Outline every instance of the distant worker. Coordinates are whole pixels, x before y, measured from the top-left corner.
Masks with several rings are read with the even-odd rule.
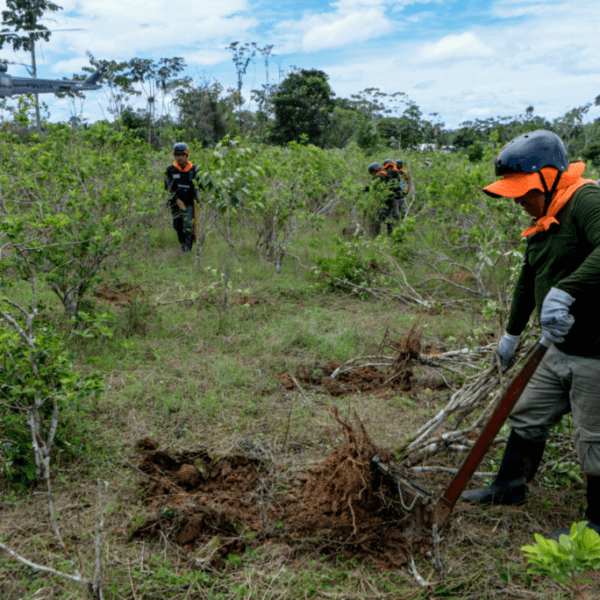
[[[390,235],[393,230],[393,215],[395,195],[393,179],[390,176],[381,166],[379,162],[373,162],[368,166],[368,171],[372,178],[371,183],[365,189],[366,192],[373,191],[377,194],[380,202],[377,208],[375,219],[375,235],[379,235],[382,223],[386,222],[387,231]]]
[[[393,218],[397,226],[401,218],[404,218],[407,212],[407,206],[405,196],[408,190],[408,184],[402,180],[402,176],[395,163],[392,159],[385,159],[383,167],[393,181],[393,187],[395,196],[394,199]]]
[[[172,224],[177,234],[181,249],[185,253],[190,252],[195,238],[194,231],[196,203],[198,199],[197,192],[197,169],[188,159],[189,153],[186,143],[178,142],[173,147],[175,162],[166,169],[165,180],[165,188],[170,194],[169,205],[172,216]]]
[[[403,166],[403,159],[396,159],[396,167],[398,171],[404,179],[407,185],[404,193],[407,194],[409,193],[411,186],[411,178],[407,170]]]

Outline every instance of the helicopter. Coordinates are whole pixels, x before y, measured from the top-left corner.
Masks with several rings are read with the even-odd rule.
[[[103,62],[98,69],[84,81],[57,80],[26,77],[17,77],[7,74],[8,68],[7,64],[0,62],[0,98],[31,93],[37,94],[46,93],[66,92],[71,91],[75,92],[97,90],[103,87],[97,83],[108,66]],[[5,37],[17,36],[15,32],[0,32],[0,36]],[[38,33],[36,30],[28,33]],[[69,30],[57,30],[60,31],[71,31]]]
[[[106,64],[102,64],[98,69],[83,82],[64,80],[43,79],[23,77],[15,77],[6,73],[8,69],[6,64],[0,62],[0,98],[15,95],[33,93],[37,94],[73,91],[85,91],[101,89],[101,85],[97,83],[100,78],[106,69]]]

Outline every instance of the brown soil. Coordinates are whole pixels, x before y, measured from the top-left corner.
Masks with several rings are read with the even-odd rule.
[[[146,451],[139,468],[150,476],[142,496],[149,512],[146,521],[132,533],[133,540],[158,535],[160,531],[190,552],[218,537],[219,545],[212,566],[219,569],[227,565],[223,560],[228,554],[238,554],[246,548],[275,543],[288,545],[294,553],[309,548],[347,559],[355,558],[385,570],[396,569],[407,563],[409,554],[423,557],[431,550],[432,542],[427,531],[419,531],[412,514],[401,509],[395,483],[377,469],[371,459],[378,453],[385,461],[390,455],[372,443],[364,427],[357,418],[355,424],[342,420],[335,409],[332,413],[338,428],[329,435],[338,439],[329,455],[310,472],[290,476],[261,460],[237,455],[214,461],[206,453],[172,455],[159,450]]]
[[[249,296],[241,296],[241,297],[234,299],[231,303],[232,306],[248,305],[252,306],[260,304],[265,301],[257,297]]]
[[[136,447],[142,450],[153,450],[158,449],[159,443],[155,438],[149,437],[145,437],[138,440],[136,444]]]
[[[120,306],[124,306],[130,303],[137,296],[142,296],[142,291],[139,285],[131,284],[123,282],[115,282],[111,284],[105,283],[100,285],[96,291],[96,296],[98,299],[108,303]]]
[[[385,372],[373,367],[360,367],[341,374],[333,380],[331,376],[340,365],[339,361],[331,361],[325,365],[300,366],[296,375],[292,376],[288,371],[276,376],[287,390],[298,389],[293,379],[294,377],[302,387],[315,387],[326,391],[333,396],[342,396],[348,394],[374,392],[380,390],[388,377]],[[392,384],[392,387],[397,388],[399,384]]]

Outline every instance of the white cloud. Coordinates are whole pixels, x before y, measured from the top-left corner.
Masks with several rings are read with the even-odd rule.
[[[547,11],[542,19],[516,19],[510,22],[469,29],[428,41],[402,40],[385,48],[391,55],[403,57],[398,78],[390,78],[388,64],[375,60],[378,51],[374,48],[364,57],[351,56],[344,64],[319,65],[330,77],[330,84],[339,96],[346,96],[368,87],[378,87],[389,93],[403,90],[426,113],[437,111],[448,126],[455,127],[464,120],[521,114],[529,104],[535,106],[535,113],[550,119],[564,115],[570,109],[593,101],[599,92],[597,74],[600,70],[597,24],[600,20],[600,3],[593,5],[570,5],[568,10]],[[363,74],[360,81],[346,79],[346,73]],[[593,107],[587,115],[591,118],[598,118],[600,108]]]
[[[277,58],[271,62],[271,77],[293,64],[306,68],[319,68],[330,75],[330,84],[338,96],[346,97],[370,86],[389,92],[405,91],[425,114],[437,111],[449,127],[464,120],[522,113],[529,104],[534,106],[537,114],[552,118],[591,101],[600,93],[597,76],[600,72],[597,24],[600,20],[600,3],[577,3],[573,0],[500,0],[490,3],[455,3],[421,0],[323,0],[321,8],[309,11],[300,3],[280,5],[273,0],[232,0],[226,3],[204,0],[175,8],[170,0],[60,0],[64,10],[51,14],[50,28],[82,28],[86,31],[55,33],[49,43],[40,44],[40,75],[70,76],[89,63],[84,51],[89,50],[98,58],[128,60],[135,56],[153,58],[182,56],[189,65],[188,74],[193,75],[205,69],[226,88],[235,81],[235,70],[226,47],[233,40],[272,44]],[[243,87],[257,87],[264,78],[260,60],[248,71]],[[104,94],[89,94],[85,110],[95,111]],[[384,53],[397,58],[393,65],[381,58]],[[6,46],[0,53],[4,59],[14,56]],[[27,63],[28,57],[20,51],[17,58]],[[600,109],[592,108],[589,115],[595,117]],[[256,69],[256,85],[252,80],[252,69]],[[20,69],[15,65],[10,71],[16,74]],[[6,6],[4,0],[0,0],[0,11]]]
[[[493,5],[492,10],[492,15],[498,18],[509,19],[527,16],[537,16],[542,17],[550,11],[556,11],[560,6],[565,4],[564,0],[529,1],[517,0],[501,0]]]
[[[421,52],[419,58],[424,62],[433,62],[454,61],[462,59],[479,58],[490,57],[493,53],[493,49],[479,39],[475,33],[471,32],[466,32],[459,34],[451,34],[446,36],[435,42],[426,43]]]
[[[244,38],[259,22],[254,16],[244,14],[249,10],[248,0],[210,1],[194,2],[175,8],[170,0],[90,0],[62,0],[61,4],[65,10],[47,14],[52,21],[45,20],[45,25],[54,30],[80,28],[84,31],[55,32],[49,42],[42,44],[45,53],[69,54],[83,57],[88,50],[97,57],[115,60],[126,60],[132,57],[162,52],[161,56],[183,55],[183,48],[199,48],[195,55],[204,59],[203,64],[215,64],[216,53],[232,39]],[[0,0],[0,9],[4,8],[5,2]],[[209,50],[206,55],[200,50]]]
[[[326,49],[342,47],[364,41],[387,33],[392,29],[392,25],[385,17],[380,9],[373,8],[368,10],[350,13],[331,21],[324,20],[311,26],[302,36],[301,47],[304,52],[313,52]]]
[[[335,11],[320,13],[308,13],[299,19],[283,21],[276,27],[284,42],[283,53],[297,51],[310,53],[329,49],[342,48],[386,35],[395,28],[393,22],[386,14],[385,0],[350,0],[334,3]]]

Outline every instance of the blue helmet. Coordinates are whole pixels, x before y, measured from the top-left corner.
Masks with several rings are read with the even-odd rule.
[[[188,147],[186,143],[180,142],[179,142],[174,144],[173,149],[173,154],[178,153],[185,153],[189,155]]]
[[[374,162],[370,164],[368,168],[369,173],[381,171],[381,166],[378,162]]]
[[[495,161],[495,170],[497,176],[515,173],[535,173],[547,166],[555,167],[561,173],[568,169],[569,163],[566,151],[563,142],[555,133],[545,130],[538,130],[516,137],[501,149]]]
[[[403,160],[401,159],[397,159],[395,163],[397,168],[402,168],[403,166]]]
[[[393,159],[389,158],[387,159],[385,159],[383,163],[384,168],[388,168],[386,167],[390,165],[392,166],[395,166]]]

